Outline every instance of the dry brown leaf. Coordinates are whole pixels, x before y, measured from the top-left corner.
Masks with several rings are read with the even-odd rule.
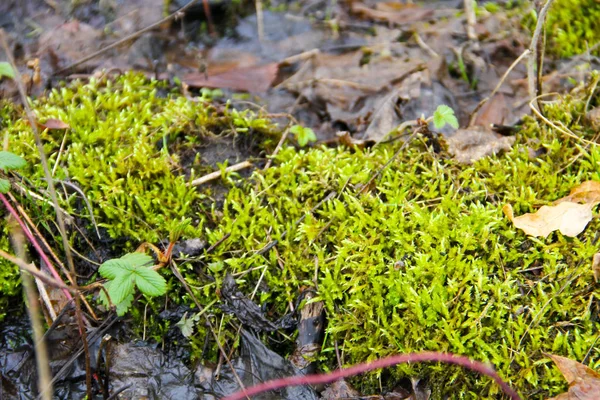
[[[593,129],[600,129],[600,107],[596,107],[592,109],[586,114],[587,121],[588,120],[589,121]]]
[[[66,129],[70,128],[70,125],[58,119],[48,118],[45,123],[39,123],[38,121],[38,125],[43,128],[51,130],[56,129]]]
[[[364,18],[369,19],[374,21],[387,22],[399,25],[420,21],[430,17],[433,15],[434,11],[430,9],[411,7],[401,9],[393,10],[389,3],[384,7],[377,7],[381,9],[373,9],[361,3],[353,2],[351,6],[352,12]]]
[[[265,65],[240,68],[234,69],[217,74],[208,74],[208,76],[202,73],[194,73],[184,76],[183,81],[188,85],[192,87],[223,88],[258,93],[267,91],[277,76],[278,69],[279,67],[277,63],[271,63]]]
[[[555,206],[543,206],[535,213],[528,213],[515,218],[513,212],[511,205],[505,205],[502,210],[508,218],[512,221],[515,227],[522,230],[528,235],[540,237],[547,237],[552,231],[559,230],[564,236],[574,237],[583,231],[592,218],[592,209],[596,204],[581,204],[569,202],[563,202]]]
[[[596,283],[600,282],[600,253],[596,253],[593,257],[592,266],[592,270]]]
[[[563,375],[569,384],[569,391],[548,400],[598,400],[600,397],[600,374],[588,367],[580,363],[561,356],[549,355]]]
[[[558,200],[553,203],[558,204],[566,201],[570,202],[579,203],[596,204],[600,203],[600,182],[594,181],[587,181],[572,189],[569,195]]]
[[[494,133],[488,127],[475,126],[464,129],[459,129],[451,137],[447,139],[448,150],[458,162],[468,164],[486,156],[492,155],[504,150],[510,150],[515,140],[512,136],[507,137]]]

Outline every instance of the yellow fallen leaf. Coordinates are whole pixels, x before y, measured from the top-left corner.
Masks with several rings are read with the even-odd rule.
[[[600,397],[600,374],[588,367],[576,361],[563,357],[550,354],[549,356],[557,366],[569,384],[568,392],[559,395],[548,400],[598,400]]]
[[[569,195],[558,200],[554,202],[555,205],[563,202],[567,202],[591,204],[596,204],[600,203],[600,182],[594,181],[587,181],[572,189]]]
[[[596,283],[600,282],[600,253],[596,253],[593,257],[592,266],[592,270]]]
[[[515,218],[513,212],[511,205],[505,205],[502,210],[508,218],[513,222],[514,226],[522,230],[528,235],[542,237],[546,237],[553,231],[558,230],[565,236],[573,237],[582,232],[593,217],[592,212],[595,203],[587,204],[580,204],[566,201],[554,206],[543,206],[535,213],[528,213]]]

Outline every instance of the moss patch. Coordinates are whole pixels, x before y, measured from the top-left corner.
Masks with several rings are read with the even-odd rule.
[[[546,22],[547,48],[549,53],[561,57],[568,57],[579,54],[585,53],[588,49],[596,44],[600,41],[600,4],[594,0],[556,0],[552,5],[547,16]],[[533,13],[526,16],[524,20],[525,25],[533,32],[537,19]],[[597,49],[594,54],[599,54]]]
[[[144,239],[153,242],[168,236],[169,222],[190,216],[194,222],[184,237],[202,237],[212,244],[231,235],[210,254],[181,262],[179,268],[203,305],[213,302],[225,272],[240,273],[238,283],[247,294],[251,293],[264,272],[263,283],[255,298],[274,320],[283,315],[296,300],[300,287],[314,286],[314,275],[327,310],[328,332],[320,357],[322,369],[335,368],[334,340],[338,342],[347,365],[392,354],[425,350],[449,351],[492,363],[527,398],[545,398],[565,390],[566,383],[544,352],[556,353],[581,361],[587,354],[589,366],[600,368],[600,356],[594,344],[600,327],[598,293],[590,267],[591,256],[597,251],[596,233],[600,225],[595,219],[581,236],[571,239],[556,233],[543,240],[528,237],[511,226],[500,210],[505,203],[512,204],[517,215],[566,195],[574,185],[590,179],[600,180],[600,150],[560,136],[529,119],[510,153],[478,161],[474,166],[461,166],[444,154],[434,154],[421,139],[414,140],[382,174],[375,188],[361,195],[358,188],[392,157],[397,146],[382,145],[366,151],[319,147],[304,151],[284,147],[269,170],[255,172],[249,180],[226,180],[231,185],[222,210],[209,208],[205,195],[185,185],[194,174],[179,168],[177,151],[202,141],[202,135],[227,132],[231,127],[248,128],[247,133],[269,132],[273,128],[258,116],[240,114],[170,95],[160,96],[160,85],[131,75],[113,83],[99,82],[62,89],[35,104],[39,116],[61,119],[72,126],[56,177],[77,181],[91,201],[97,220],[113,238],[128,237],[134,246]],[[452,367],[426,364],[400,367],[355,378],[354,383],[365,393],[378,391],[378,377],[390,389],[404,376],[427,378],[436,398],[495,398],[499,389],[487,379]],[[594,133],[581,117],[587,99],[568,98],[547,107],[547,117],[560,121],[590,140]],[[25,123],[16,120],[8,129],[12,149],[36,165],[31,136]],[[146,326],[157,327],[156,338],[172,329],[157,316],[165,303],[151,301]],[[45,134],[46,150],[53,166],[64,134],[58,131]],[[170,299],[193,305],[176,280],[167,272]],[[200,323],[190,345],[200,357],[205,330]],[[75,195],[64,200],[66,208],[87,218]],[[222,340],[234,339],[236,329],[228,329],[227,317],[219,324]],[[23,174],[40,186],[41,171],[38,165]],[[334,190],[337,195],[312,213],[311,209]],[[261,255],[259,251],[276,238],[279,245]],[[145,299],[131,315],[141,320]],[[214,306],[209,312],[220,315]]]

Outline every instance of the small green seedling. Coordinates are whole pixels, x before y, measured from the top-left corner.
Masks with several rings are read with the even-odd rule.
[[[14,72],[11,66],[8,62],[0,62],[0,79],[4,78],[5,77],[12,79],[15,77]]]
[[[26,161],[21,157],[13,153],[6,151],[0,151],[0,170],[7,171],[7,170],[18,169],[22,168],[26,165]],[[7,193],[10,189],[10,183],[8,180],[0,178],[0,193]],[[0,70],[0,77],[2,73]]]
[[[120,258],[108,260],[100,266],[99,271],[100,275],[109,280],[104,286],[111,300],[106,295],[105,291],[101,291],[100,300],[105,306],[109,307],[113,303],[116,307],[117,313],[120,317],[125,314],[131,306],[136,286],[145,295],[152,297],[159,296],[165,294],[167,286],[164,278],[157,272],[152,269],[153,258],[147,254],[135,252],[126,254]]]
[[[317,140],[316,136],[314,132],[311,128],[307,128],[300,125],[295,125],[290,128],[290,132],[296,136],[299,145],[302,147],[306,146],[310,142],[314,142]]]
[[[448,106],[444,105],[439,105],[433,115],[433,122],[436,129],[441,129],[447,124],[451,126],[455,129],[458,129],[459,125],[453,109]]]

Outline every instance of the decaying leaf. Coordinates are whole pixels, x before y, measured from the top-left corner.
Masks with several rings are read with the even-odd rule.
[[[592,266],[592,270],[596,283],[600,282],[600,253],[596,253],[593,257]]]
[[[588,367],[580,363],[561,356],[549,355],[564,376],[569,384],[569,390],[549,400],[597,400],[600,396],[600,374]]]
[[[57,129],[61,130],[62,129],[66,129],[70,128],[70,125],[58,119],[48,118],[45,123],[37,123],[39,127],[50,130]]]
[[[486,127],[476,126],[463,129],[458,129],[454,135],[447,139],[448,146],[448,150],[458,162],[467,164],[472,163],[481,158],[501,152],[510,150],[515,140],[515,137],[508,137],[497,134]]]
[[[257,93],[267,91],[277,76],[279,65],[275,63],[258,66],[244,67],[234,69],[217,74],[212,74],[194,73],[184,76],[183,81],[188,85],[192,87],[223,88]]]
[[[600,203],[600,182],[592,181],[587,181],[572,189],[568,196],[562,198],[554,202],[554,204],[558,204],[564,202],[569,202],[586,204],[596,204]]]
[[[385,5],[379,6],[374,9],[369,7],[362,3],[358,2],[351,2],[351,8],[352,12],[364,18],[375,21],[386,22],[399,25],[411,23],[427,19],[433,15],[434,11],[431,9],[422,8],[412,5],[397,4],[395,7],[392,3],[384,3]]]
[[[514,218],[512,207],[509,205],[504,206],[503,210],[505,214],[513,223],[517,228],[522,229],[527,235],[547,237],[553,230],[558,230],[566,236],[574,237],[583,231],[592,218],[592,210],[596,205],[600,203],[600,182],[592,181],[586,181],[572,189],[569,195],[555,201],[552,206],[543,206],[535,213],[528,213],[518,217]],[[600,264],[600,259],[596,261],[596,256],[593,265]],[[597,280],[599,272],[595,272],[595,276]],[[597,266],[594,271],[598,270]]]
[[[503,206],[503,211],[508,218],[512,221],[515,227],[521,229],[528,235],[540,237],[547,237],[552,231],[559,230],[564,236],[574,237],[583,231],[592,218],[592,209],[596,204],[580,204],[569,202],[564,202],[554,206],[543,206],[535,213],[528,213],[514,218],[512,207],[508,205]]]

